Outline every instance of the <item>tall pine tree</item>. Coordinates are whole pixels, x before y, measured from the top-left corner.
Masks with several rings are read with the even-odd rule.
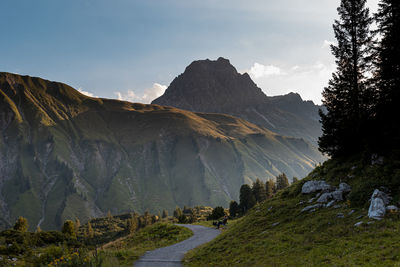
[[[379,136],[379,148],[390,152],[393,148],[400,149],[400,126],[398,116],[398,110],[400,106],[400,1],[396,0],[381,0],[376,18],[380,39],[377,51],[377,56],[376,65],[377,69],[376,76],[376,86],[378,90],[378,99],[376,107],[377,125]]]
[[[323,133],[319,140],[319,147],[321,151],[331,156],[337,156],[355,152],[363,149],[364,141],[360,136],[363,136],[369,116],[369,112],[371,104],[369,89],[369,80],[366,75],[371,69],[372,55],[371,50],[372,37],[370,30],[372,19],[369,14],[369,10],[365,6],[367,0],[342,0],[338,8],[338,12],[340,19],[335,21],[333,28],[337,41],[337,45],[332,45],[331,50],[336,59],[337,69],[333,74],[328,86],[323,90],[323,103],[328,111],[325,113],[320,111]]]
[[[260,203],[266,200],[266,188],[265,188],[263,183],[257,178],[255,182],[253,184],[252,188],[253,194],[255,198],[256,202]]]

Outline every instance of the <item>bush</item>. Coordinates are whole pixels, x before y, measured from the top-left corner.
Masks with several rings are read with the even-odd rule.
[[[207,219],[210,220],[216,220],[220,219],[220,218],[225,216],[225,212],[223,207],[219,206],[215,208],[214,208],[211,214],[209,215]]]
[[[14,226],[14,229],[17,231],[22,232],[26,232],[28,229],[28,220],[25,218],[21,216],[17,219],[17,220]]]
[[[62,233],[66,235],[67,237],[72,238],[76,238],[75,227],[75,226],[74,222],[70,220],[66,220],[62,228]]]

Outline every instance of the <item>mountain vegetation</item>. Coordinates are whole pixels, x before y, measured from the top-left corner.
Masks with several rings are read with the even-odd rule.
[[[78,222],[65,221],[61,231],[43,231],[29,232],[25,229],[20,229],[21,221],[27,226],[28,221],[22,217],[17,220],[15,229],[10,229],[0,232],[0,266],[7,266],[125,266],[130,265],[147,251],[179,242],[191,236],[192,232],[186,228],[173,225],[168,221],[172,218],[167,218],[163,221],[157,220],[146,220],[147,216],[154,219],[154,215],[123,214],[123,215],[92,219],[87,224],[78,226]],[[136,227],[132,230],[130,225],[133,220]]]
[[[175,78],[162,96],[154,100],[152,103],[162,105],[171,106],[196,112],[207,112],[229,114],[235,116],[264,127],[281,135],[302,138],[316,146],[318,138],[321,134],[321,126],[319,122],[318,107],[311,101],[303,101],[299,95],[295,93],[280,96],[268,97],[262,91],[251,79],[247,73],[241,74],[230,64],[229,60],[220,57],[217,61],[207,60],[200,60],[192,62],[185,70],[184,73]]]
[[[399,152],[399,124],[396,116],[398,104],[400,103],[400,85],[399,81],[400,67],[400,57],[398,45],[399,3],[392,1],[382,1],[379,5],[379,10],[375,17],[379,27],[375,33],[370,30],[373,20],[366,5],[366,0],[348,1],[343,0],[338,10],[340,19],[335,21],[334,28],[337,44],[331,46],[333,55],[336,57],[337,69],[323,93],[323,102],[326,107],[326,112],[320,112],[323,130],[323,134],[319,140],[319,149],[335,158],[345,155],[364,153],[367,157],[374,153],[385,155]]]
[[[94,217],[131,212],[144,213],[147,209],[156,214],[165,209],[171,211],[177,206],[189,205],[228,206],[230,199],[239,199],[238,189],[244,183],[250,183],[258,178],[265,180],[284,172],[291,176],[304,176],[317,164],[325,159],[314,148],[302,140],[278,135],[266,129],[228,115],[196,113],[163,106],[136,104],[121,101],[88,97],[65,84],[7,73],[0,73],[0,224],[3,229],[11,226],[20,215],[29,219],[31,229],[59,229],[64,221],[78,219],[84,223]]]

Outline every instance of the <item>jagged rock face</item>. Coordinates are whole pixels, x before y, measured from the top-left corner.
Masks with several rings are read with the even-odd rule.
[[[166,209],[172,210],[177,206],[206,205],[210,206],[227,205],[231,199],[238,200],[239,189],[242,184],[251,182],[258,178],[265,180],[284,172],[289,176],[301,177],[307,174],[315,164],[323,160],[315,149],[302,140],[280,136],[246,121],[225,115],[197,113],[155,105],[146,105],[87,97],[67,85],[32,77],[0,73],[0,227],[10,226],[18,216],[27,217],[33,230],[38,224],[43,229],[57,229],[64,220],[78,218],[83,222],[89,218],[105,214],[110,211],[114,214],[132,211],[143,212],[147,209],[154,213]]]
[[[299,137],[309,141],[316,145],[318,137],[321,135],[321,129],[318,112],[319,107],[313,104],[312,101],[303,101],[298,94],[292,93],[283,96],[267,97],[262,91],[251,79],[247,73],[240,75],[227,59],[220,58],[216,61],[206,60],[195,61],[188,66],[184,73],[175,78],[163,95],[152,102],[154,104],[170,106],[197,112],[210,112],[230,114],[247,120],[251,122],[265,127],[281,135]]]
[[[220,58],[216,61],[205,60],[196,61],[192,63],[186,68],[185,72],[176,78],[167,89],[164,95],[152,102],[155,104],[171,106],[193,111],[200,112],[226,113],[227,110],[240,110],[244,108],[261,104],[267,101],[267,97],[256,85],[251,79],[247,73],[243,74],[239,74],[234,67],[230,64],[229,60]]]

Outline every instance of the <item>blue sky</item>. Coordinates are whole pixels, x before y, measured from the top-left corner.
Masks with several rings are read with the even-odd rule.
[[[126,99],[139,102],[148,102],[162,93],[166,86],[194,60],[203,59],[216,59],[221,56],[230,59],[231,63],[241,72],[247,71],[258,85],[268,95],[284,94],[292,91],[300,93],[303,98],[320,102],[320,94],[335,67],[328,46],[333,40],[332,26],[339,0],[201,0],[141,0],[1,0],[0,5],[0,71],[19,73],[67,83],[80,90],[101,97]],[[374,10],[378,0],[369,0],[369,4]]]

